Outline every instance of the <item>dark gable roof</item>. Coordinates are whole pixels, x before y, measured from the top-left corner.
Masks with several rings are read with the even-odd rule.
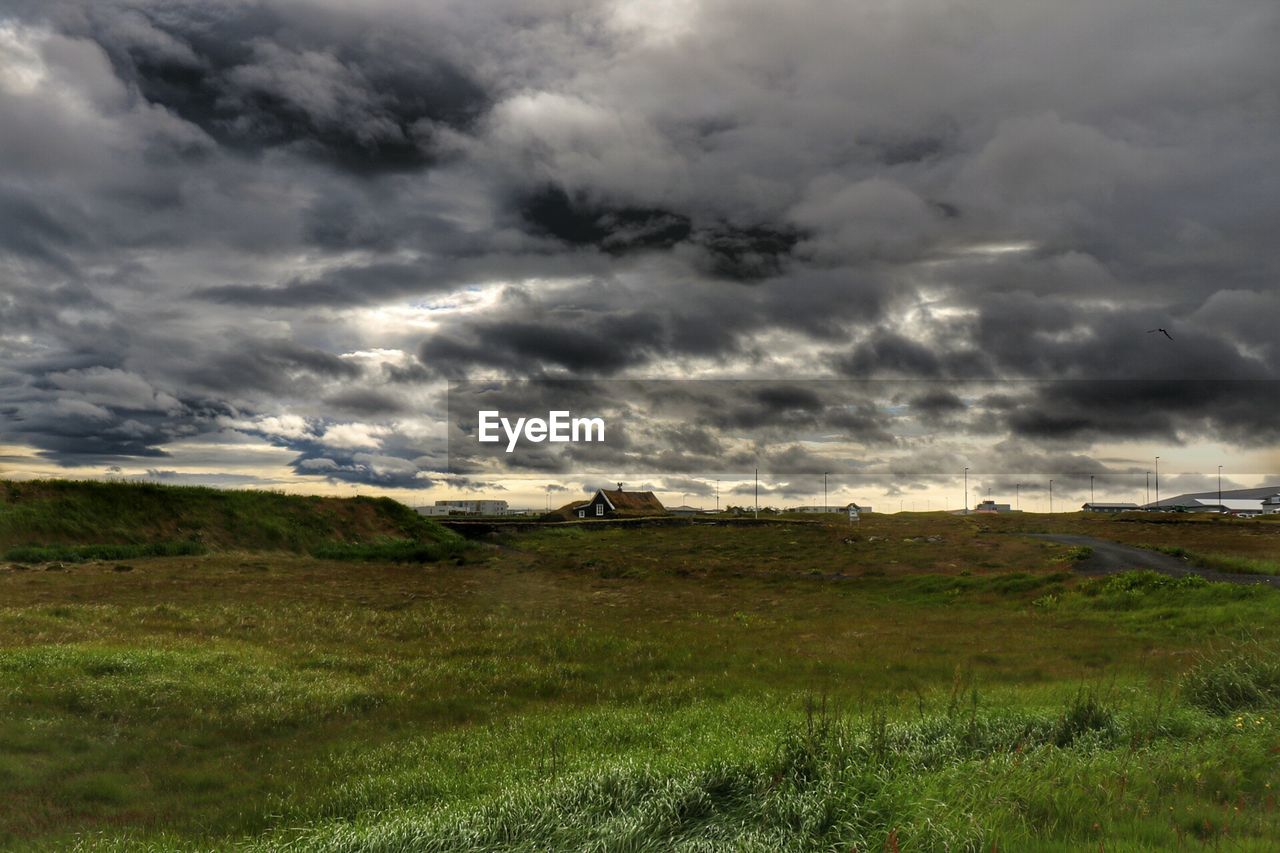
[[[628,513],[636,512],[645,513],[665,513],[666,509],[652,492],[648,491],[640,492],[628,492],[620,490],[608,490],[602,489],[598,492],[603,494],[616,511]]]
[[[590,507],[598,495],[602,494],[613,509],[612,512],[624,516],[647,516],[668,514],[666,509],[652,492],[630,492],[600,489],[595,492],[588,501],[575,501],[565,505],[543,517],[547,519],[576,520],[578,510]]]

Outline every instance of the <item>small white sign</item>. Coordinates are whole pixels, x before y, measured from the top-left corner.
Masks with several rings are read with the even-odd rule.
[[[859,510],[851,506],[848,510],[848,517],[851,522],[855,521],[859,521]]]

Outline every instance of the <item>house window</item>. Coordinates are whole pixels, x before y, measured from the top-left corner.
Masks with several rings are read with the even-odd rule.
[[[579,510],[578,513],[578,517],[581,518],[585,518],[585,510]]]
[[[598,503],[595,508],[597,516],[604,516],[604,506],[602,503]]]

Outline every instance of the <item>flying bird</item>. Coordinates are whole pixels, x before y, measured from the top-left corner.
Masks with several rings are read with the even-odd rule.
[[[1158,332],[1164,334],[1169,340],[1173,340],[1172,336],[1163,328],[1159,328],[1155,329],[1147,330],[1147,333],[1153,333]]]

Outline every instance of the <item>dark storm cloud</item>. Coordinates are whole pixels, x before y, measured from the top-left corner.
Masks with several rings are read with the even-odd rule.
[[[932,388],[912,398],[909,403],[911,410],[924,424],[933,427],[946,423],[955,417],[964,414],[968,409],[967,404],[951,390],[943,388]]]
[[[186,380],[213,391],[232,392],[259,391],[282,393],[295,389],[300,377],[307,376],[339,380],[354,380],[361,376],[360,369],[330,352],[303,346],[288,340],[240,341],[239,346],[208,354],[200,363],[192,365],[182,372]]]
[[[409,406],[401,399],[387,392],[369,388],[347,388],[328,396],[324,400],[325,404],[332,406],[339,411],[346,413],[365,416],[382,416],[400,414],[409,411]]]
[[[220,285],[199,290],[194,297],[210,301],[247,306],[286,308],[302,308],[319,306],[342,307],[375,303],[406,293],[422,294],[452,288],[455,283],[434,274],[429,264],[406,264],[379,263],[339,268],[309,279],[293,279],[280,286],[262,287],[251,285]]]
[[[542,323],[514,320],[484,323],[473,328],[471,340],[459,340],[443,336],[431,339],[422,345],[419,356],[426,365],[473,365],[502,368],[512,373],[535,372],[543,365],[566,369],[574,373],[611,373],[650,360],[653,346],[660,342],[662,330],[658,318],[639,312],[631,312],[612,316],[568,317],[558,322]]]
[[[165,444],[216,430],[215,418],[226,411],[219,403],[195,399],[182,400],[155,387],[139,375],[112,368],[94,367],[39,374],[34,378],[12,374],[0,375],[0,414],[6,436],[27,442],[42,455],[64,464],[95,464],[120,458],[166,457]]]
[[[935,350],[924,344],[888,330],[881,329],[875,331],[869,339],[860,343],[851,351],[837,358],[836,365],[841,372],[851,377],[890,376],[909,376],[930,378],[954,372],[946,367],[947,363],[955,359],[955,354]],[[982,375],[982,371],[969,370],[968,375]],[[974,359],[968,359],[971,367]]]
[[[1012,433],[1026,438],[1057,440],[1084,437],[1145,437],[1181,434],[1190,437],[1217,436],[1242,446],[1269,446],[1280,442],[1280,381],[1218,380],[1189,379],[1157,381],[1126,380],[1046,383],[1037,385],[1034,393],[1006,415]]]
[[[773,278],[782,274],[793,250],[804,235],[799,229],[756,225],[743,228],[722,225],[716,228],[705,229],[695,235],[695,242],[703,252],[698,261],[699,267],[715,277],[735,281],[749,282]]]
[[[631,430],[608,464],[654,466],[693,480],[709,466],[831,467],[808,443],[853,439],[902,476],[967,464],[960,449],[918,439],[945,424],[949,439],[1029,442],[1025,465],[1076,465],[1090,443],[1121,439],[1221,440],[1255,448],[1276,441],[1274,409],[1262,393],[1280,374],[1276,180],[1280,10],[1271,0],[1084,2],[1034,8],[1004,0],[867,5],[707,0],[655,11],[638,4],[491,1],[461,4],[271,0],[213,4],[151,0],[10,2],[0,35],[0,432],[60,460],[153,454],[219,427],[295,450],[300,475],[403,485],[437,482],[443,462],[433,431],[442,376],[680,376],[747,377],[947,380],[940,388],[901,388],[893,401],[815,387],[761,397],[715,389],[686,395],[705,421],[677,420],[681,399],[638,394],[671,422]],[[960,380],[1071,380],[1065,384],[964,386]],[[134,395],[127,406],[89,387],[95,381]],[[144,407],[143,384],[177,405]],[[548,473],[567,463],[545,454],[527,463]]]
[[[75,267],[60,247],[80,242],[78,235],[43,208],[37,201],[28,197],[16,188],[8,188],[0,198],[0,245],[7,251],[36,259],[61,272],[72,272]]]
[[[580,197],[576,198],[557,187],[544,187],[517,201],[519,215],[530,230],[574,246],[592,246],[616,254],[643,249],[669,248],[689,237],[692,231],[688,218],[668,211],[629,207],[610,208]]]
[[[842,338],[850,321],[880,317],[895,298],[890,283],[872,274],[856,275],[827,270],[793,273],[785,280],[786,288],[752,288],[747,292],[717,288],[699,293],[695,284],[682,282],[631,291],[608,279],[594,279],[567,289],[558,306],[548,307],[524,293],[501,301],[487,313],[487,319],[464,322],[428,338],[417,351],[423,364],[445,376],[456,377],[497,368],[512,374],[537,375],[565,370],[577,375],[611,375],[677,359],[705,357],[723,361],[739,355],[760,361],[770,355],[749,343],[752,338],[770,330],[796,332],[813,338],[835,340]],[[661,286],[663,300],[653,298]]]
[[[654,208],[614,206],[595,201],[582,193],[572,195],[560,187],[544,186],[521,195],[515,202],[523,226],[534,235],[552,238],[571,247],[591,247],[612,255],[621,255],[641,251],[668,250],[684,244],[690,249],[695,266],[713,277],[736,281],[754,281],[775,277],[782,272],[787,259],[803,234],[795,228],[760,225],[738,227],[725,223],[696,227],[689,216],[679,212]]]
[[[192,123],[224,146],[253,154],[280,147],[358,173],[410,170],[430,165],[439,156],[435,139],[438,127],[465,127],[484,111],[488,98],[480,84],[448,60],[432,53],[432,45],[406,38],[391,28],[368,27],[371,21],[333,9],[305,8],[288,4],[139,4],[107,3],[87,8],[82,31],[103,47],[120,78],[136,87],[142,97]]]

